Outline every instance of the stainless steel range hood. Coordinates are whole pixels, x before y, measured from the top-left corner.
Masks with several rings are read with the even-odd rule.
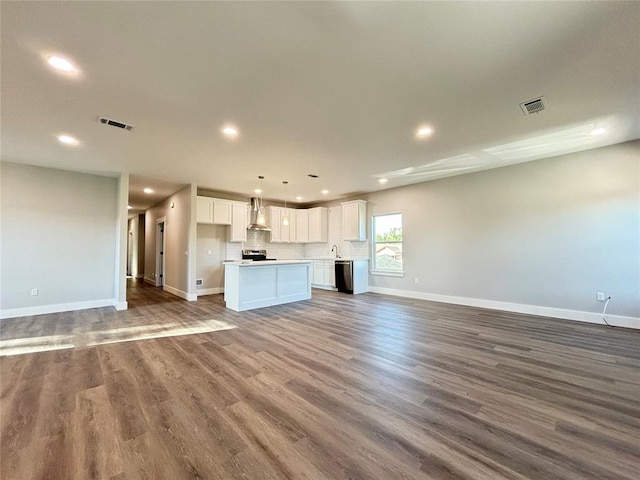
[[[266,224],[266,220],[263,224],[258,222],[262,206],[259,198],[256,197],[251,198],[251,202],[250,223],[247,228],[248,230],[265,231],[271,231],[271,228]],[[265,213],[263,208],[262,213]]]

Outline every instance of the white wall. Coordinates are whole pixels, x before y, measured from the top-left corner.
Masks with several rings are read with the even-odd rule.
[[[192,186],[187,186],[167,198],[145,212],[145,279],[152,283],[156,283],[156,228],[158,219],[166,216],[165,229],[165,267],[164,286],[165,290],[189,300],[195,300],[195,285],[190,285],[190,274],[191,236],[195,236],[193,229],[191,208]]]
[[[637,319],[640,315],[640,140],[599,149],[374,193],[368,196],[368,215],[398,212],[403,214],[405,278],[370,276],[370,285],[379,291],[391,290],[420,297],[420,293],[485,300],[582,312],[601,312],[603,304],[596,301],[596,292],[601,291],[613,296],[607,313]],[[419,285],[414,285],[414,278],[419,278]]]
[[[114,178],[1,162],[1,221],[2,245],[0,274],[2,282],[2,317],[17,316],[110,305],[116,301],[115,283],[118,179]],[[38,296],[32,296],[30,292],[34,288],[38,288]]]
[[[204,285],[196,287],[199,294],[210,293],[221,293],[224,286],[224,266],[222,263],[226,258],[226,246],[228,235],[228,226],[222,225],[197,224],[197,248],[196,252],[197,258],[196,275],[196,279],[202,279]]]

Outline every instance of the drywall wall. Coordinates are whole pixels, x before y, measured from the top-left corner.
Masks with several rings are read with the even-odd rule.
[[[2,237],[1,268],[2,288],[1,299],[3,316],[17,316],[111,305],[115,303],[116,259],[116,243],[118,179],[107,177],[1,162],[1,229]],[[30,295],[33,288],[38,288],[38,295]]]
[[[399,212],[403,214],[405,277],[399,278],[370,275],[369,281],[374,291],[419,294],[424,293],[468,299],[478,299],[583,312],[602,312],[603,304],[596,301],[596,292],[601,291],[613,296],[608,310],[609,314],[640,318],[640,140],[598,149],[373,193],[368,196],[368,215]]]
[[[115,257],[115,285],[114,285],[116,301],[114,305],[117,310],[125,310],[128,308],[127,299],[126,261],[127,251],[127,212],[129,185],[129,174],[125,172],[121,172],[118,177],[117,186],[116,215],[117,215],[116,226],[116,239],[115,246],[116,250]]]
[[[224,286],[224,266],[222,262],[226,259],[226,246],[228,235],[228,226],[224,225],[197,224],[197,247],[196,254],[198,259],[196,269],[196,279],[201,279],[204,283],[196,288],[199,294],[208,293],[221,293]]]
[[[190,275],[191,235],[195,236],[193,229],[195,224],[192,220],[191,204],[192,188],[191,185],[180,190],[145,212],[145,280],[151,283],[156,284],[156,241],[158,220],[165,218],[165,245],[164,258],[165,262],[164,289],[183,298],[190,300],[195,300],[195,285],[190,286]]]

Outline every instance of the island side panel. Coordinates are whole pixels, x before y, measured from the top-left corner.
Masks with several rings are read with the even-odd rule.
[[[239,304],[240,270],[238,265],[228,264],[225,267],[224,292],[224,299],[227,307],[238,312]]]
[[[225,265],[225,300],[227,308],[237,311],[243,311],[302,300],[311,299],[311,263],[298,261],[284,264],[268,264],[264,262],[254,265],[231,263]]]
[[[302,264],[298,265],[286,265],[279,267],[278,272],[277,286],[279,303],[303,300],[311,298],[311,273],[309,264]]]

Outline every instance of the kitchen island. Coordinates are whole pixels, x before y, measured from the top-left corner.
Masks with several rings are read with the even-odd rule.
[[[241,261],[233,262],[225,262],[225,279],[224,296],[226,307],[236,311],[242,311],[293,302],[310,299],[311,295],[312,262],[307,260],[272,260],[270,261],[248,262]]]

